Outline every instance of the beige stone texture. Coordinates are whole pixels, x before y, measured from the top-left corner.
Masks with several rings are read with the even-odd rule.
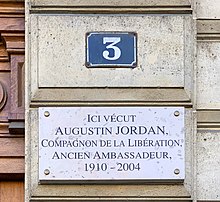
[[[184,87],[184,67],[185,36],[184,17],[179,16],[175,17],[167,16],[162,17],[152,16],[81,16],[74,15],[64,16],[53,16],[36,16],[38,27],[32,28],[33,32],[37,29],[38,60],[39,82],[39,87]],[[135,69],[129,68],[85,68],[85,35],[87,32],[106,31],[113,31],[137,32],[138,65]],[[32,41],[35,39],[33,35]]]
[[[199,128],[203,128],[216,129],[220,128],[220,110],[213,110],[205,109],[207,110],[202,110],[197,112],[197,127]]]
[[[119,6],[162,6],[160,5],[167,6],[190,6],[191,4],[191,0],[153,0],[155,1],[149,0],[107,0],[109,1],[103,0],[76,0],[43,0],[45,1],[39,0],[31,0],[31,4],[34,6],[45,5],[51,5],[62,6],[60,5],[67,6],[71,5],[74,6]]]
[[[197,18],[202,19],[220,19],[220,14],[219,10],[220,6],[220,1],[218,0],[196,0],[197,14]]]
[[[197,194],[197,198],[200,200],[220,200],[220,183],[219,179],[220,173],[220,155],[219,151],[220,143],[220,135],[219,131],[216,131],[205,130],[198,132],[197,137],[197,189],[198,193]]]
[[[209,35],[208,34],[212,36],[212,34],[220,34],[220,20],[211,19],[207,20],[203,19],[204,20],[197,20],[197,33],[201,34],[205,34]]]
[[[202,42],[198,43],[198,61],[197,66],[198,64],[197,75],[197,105],[198,109],[219,109],[220,107],[220,71],[219,67],[220,63],[220,58],[218,53],[220,52],[220,43],[216,42]]]
[[[194,160],[195,152],[195,125],[196,117],[192,114],[193,96],[193,82],[194,69],[193,65],[195,44],[195,24],[191,15],[181,15],[181,13],[191,14],[191,1],[185,0],[140,0],[136,1],[126,0],[96,1],[90,0],[90,8],[85,7],[89,1],[81,0],[62,0],[58,1],[46,0],[27,1],[26,18],[27,22],[26,33],[26,71],[26,192],[26,202],[33,201],[133,201],[181,201],[190,202],[194,196],[195,174]],[[151,106],[185,106],[185,168],[186,176],[184,182],[167,182],[159,183],[155,182],[118,184],[93,185],[55,184],[39,184],[38,173],[38,156],[39,142],[38,137],[39,123],[38,110],[39,106]],[[109,68],[89,69],[85,67],[85,33],[91,31],[136,31],[138,36],[138,65],[135,69],[123,68]],[[107,11],[108,15],[101,15]],[[102,14],[96,15],[97,11]],[[169,15],[174,13],[179,15]]]
[[[197,37],[198,41],[214,41],[219,43],[220,39],[220,20],[212,19],[200,19],[202,20],[197,20]]]
[[[30,10],[33,15],[34,13],[49,14],[55,13],[62,14],[68,14],[72,13],[79,14],[142,14],[192,14],[191,0],[149,0],[108,0],[110,1],[102,0],[60,0],[31,0],[29,6],[30,4]]]
[[[35,101],[45,100],[68,101],[74,100],[77,101],[113,101],[117,100],[142,101],[170,101],[179,102],[184,101],[191,102],[193,65],[192,60],[193,60],[194,38],[192,28],[194,25],[190,16],[148,16],[138,15],[114,16],[104,15],[99,17],[95,15],[67,15],[63,16],[51,15],[31,15],[30,37],[31,41],[29,45],[31,50],[31,58],[30,62],[31,72],[31,99]],[[91,68],[89,69],[85,67],[85,33],[91,31],[137,31],[138,37],[138,65],[135,69],[125,68]],[[106,87],[117,87],[117,89],[106,89]],[[125,87],[135,87],[136,89],[125,89]],[[155,90],[146,88],[146,87],[155,88]],[[85,87],[88,88],[93,88],[86,91]],[[99,87],[99,89],[94,90],[94,87]],[[109,25],[105,23],[112,21]],[[116,90],[123,87],[123,90]],[[63,91],[64,87],[66,91]]]

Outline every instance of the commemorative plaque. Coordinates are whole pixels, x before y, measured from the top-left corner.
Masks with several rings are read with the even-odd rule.
[[[185,175],[184,144],[185,144],[184,129],[184,107],[56,107],[39,108],[39,178],[40,182],[58,181],[59,182],[80,182],[121,181],[125,180],[127,181],[164,180],[183,180]]]

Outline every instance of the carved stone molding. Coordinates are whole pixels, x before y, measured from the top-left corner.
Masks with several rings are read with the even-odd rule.
[[[2,82],[0,80],[0,112],[2,110],[5,105],[7,101],[7,93],[5,88]]]
[[[215,129],[219,130],[220,128],[220,111],[218,110],[201,110],[197,112],[197,126],[199,130],[206,129]]]
[[[4,61],[3,60],[3,59],[8,60],[8,54],[17,52],[15,53],[23,54],[24,52],[24,29],[25,25],[24,21],[24,2],[21,0],[17,0],[2,1],[0,0],[0,53],[0,62]]]
[[[5,46],[5,50],[7,53],[7,55],[14,54],[24,54],[24,46],[25,48],[24,37],[25,39],[24,33],[20,32],[22,33],[18,32],[20,33],[1,33],[2,40]]]
[[[10,0],[4,1],[6,0],[0,0],[0,17],[5,17],[9,18],[9,17],[12,19],[8,19],[9,21],[12,20],[17,17],[24,18],[24,0]],[[5,24],[5,26],[6,26],[10,24]]]
[[[220,41],[220,20],[218,19],[211,20],[209,19],[204,19],[202,20],[197,20],[197,40],[200,41]]]
[[[20,32],[15,33],[9,32],[0,33],[0,74],[3,80],[0,84],[0,110],[2,110],[5,105],[7,101],[10,102],[8,114],[7,120],[11,121],[18,121],[16,120],[23,121],[24,119],[24,66],[23,68],[24,60],[24,33]],[[8,98],[7,100],[6,85],[8,90],[10,90],[10,94],[8,94]],[[4,81],[6,75],[10,78],[10,80]]]
[[[11,81],[10,96],[11,100],[9,116],[8,119],[9,117],[10,122],[13,121],[19,121],[24,120],[24,56],[22,55],[11,55]]]
[[[24,78],[23,74],[24,52],[24,6],[24,0],[0,0],[0,143],[1,147],[0,152],[0,181],[5,180],[24,180],[24,116],[23,97],[24,91],[23,86]],[[0,201],[6,201],[0,196]]]
[[[1,32],[0,35],[0,63],[9,61],[8,53],[5,46],[5,42],[3,38],[1,36]]]
[[[128,14],[135,13],[149,13],[153,14],[157,13],[176,14],[192,14],[191,1],[189,0],[165,0],[167,1],[161,0],[137,0],[133,1],[125,0],[111,0],[107,1],[103,0],[98,1],[96,0],[77,0],[79,1],[71,0],[67,1],[63,0],[30,0],[31,5],[30,10],[33,13],[61,13],[59,12],[66,13],[93,13],[91,14],[100,13],[130,13]]]
[[[4,117],[4,121],[24,121],[24,83],[24,70],[23,66],[24,62],[25,35],[24,30],[25,25],[24,14],[24,0],[18,0],[2,1],[0,0],[0,78],[3,79],[0,86],[0,110],[2,109],[0,116]],[[8,94],[7,96],[6,90],[2,90],[7,88]],[[6,106],[3,111],[3,105],[7,105]],[[1,118],[0,122],[3,121]]]

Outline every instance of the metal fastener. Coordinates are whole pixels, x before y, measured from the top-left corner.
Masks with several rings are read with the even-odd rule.
[[[44,114],[45,117],[49,117],[50,115],[49,111],[45,111]]]
[[[180,114],[180,112],[179,111],[175,111],[174,114],[174,116],[179,116]]]
[[[49,175],[50,174],[50,170],[49,169],[45,169],[44,172],[45,175]]]
[[[175,169],[174,172],[174,174],[178,175],[179,173],[180,175],[180,170],[179,169]]]

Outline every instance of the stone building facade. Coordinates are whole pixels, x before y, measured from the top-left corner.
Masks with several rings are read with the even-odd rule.
[[[25,36],[24,29],[25,25],[24,14],[24,1],[11,1],[0,1],[0,146],[0,201],[4,202],[11,201],[23,201],[24,195],[24,152],[25,148],[24,139],[24,74],[24,66],[25,58],[24,60],[25,48]]]
[[[201,201],[220,201],[220,156],[219,152],[220,140],[220,56],[220,2],[216,0],[112,0],[108,1],[102,0],[36,0],[18,1],[0,1],[0,138],[1,143],[0,156],[0,201],[31,201]],[[184,109],[184,178],[180,180],[130,180],[126,181],[114,179],[107,182],[96,180],[91,183],[82,180],[76,181],[69,179],[57,180],[56,175],[63,170],[54,171],[54,179],[42,180],[49,176],[52,168],[41,170],[42,163],[51,168],[50,162],[42,162],[40,154],[42,147],[40,141],[42,133],[39,129],[43,123],[40,113],[46,107],[53,112],[58,109],[62,112],[67,107],[74,109],[89,107],[96,108],[110,107],[114,109],[145,108],[155,108],[162,109],[171,107]],[[102,67],[96,68],[88,68],[86,62],[86,33],[91,32],[135,32],[137,36],[137,66],[133,68]],[[24,164],[24,150],[26,150],[26,159]],[[25,180],[25,195],[23,188]],[[51,114],[44,113],[45,117]]]

